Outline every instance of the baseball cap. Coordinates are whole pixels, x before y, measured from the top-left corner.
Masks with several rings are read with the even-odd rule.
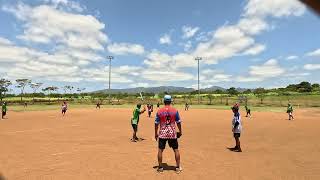
[[[169,95],[165,95],[164,97],[164,101],[167,102],[171,102],[172,101],[172,97]]]

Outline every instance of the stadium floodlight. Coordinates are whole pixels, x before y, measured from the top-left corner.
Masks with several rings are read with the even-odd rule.
[[[198,104],[200,104],[200,60],[202,60],[202,57],[196,57],[195,60],[198,61]]]
[[[108,94],[109,98],[109,105],[111,101],[111,62],[114,58],[114,56],[107,56],[107,59],[109,59],[109,83],[108,92],[109,96]]]

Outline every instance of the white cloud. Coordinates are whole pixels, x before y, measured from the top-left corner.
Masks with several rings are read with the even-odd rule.
[[[300,16],[304,13],[306,8],[305,7],[300,1],[296,0],[249,0],[246,6],[245,7],[245,11],[244,15],[246,16],[257,17],[261,17],[263,18],[267,16],[281,17],[286,16]]]
[[[145,51],[143,46],[138,44],[122,43],[115,43],[108,45],[107,50],[112,53],[118,55],[124,55],[133,54],[140,55],[144,54],[144,50]]]
[[[187,42],[183,44],[184,48],[184,51],[189,51],[192,47],[192,42],[191,41],[187,41]]]
[[[249,82],[262,81],[266,79],[271,78],[277,77],[284,74],[285,73],[285,69],[281,68],[279,65],[277,60],[275,59],[271,59],[267,61],[264,64],[256,66],[250,66],[249,69],[249,76],[239,76],[237,79],[238,82]]]
[[[226,24],[216,30],[212,33],[202,34],[199,39],[200,40],[206,39],[197,45],[194,52],[190,54],[194,56],[202,56],[205,64],[215,64],[222,60],[230,58],[243,53],[248,54],[255,55],[261,52],[265,49],[265,46],[260,44],[255,44],[254,36],[261,34],[264,30],[272,29],[267,21],[267,17],[274,17],[279,18],[285,16],[301,16],[305,11],[305,6],[298,1],[290,0],[276,0],[278,1],[270,0],[248,0],[248,2],[244,9],[243,17],[236,23],[232,25]]]
[[[92,63],[100,61],[104,59],[99,55],[99,50],[104,50],[103,46],[108,42],[108,37],[102,32],[106,26],[91,15],[84,15],[69,11],[60,7],[69,5],[73,9],[77,5],[71,1],[57,0],[53,0],[44,5],[30,6],[23,3],[9,6],[3,5],[2,9],[7,12],[12,13],[16,18],[22,22],[23,34],[16,36],[27,42],[26,45],[33,45],[33,43],[38,43],[51,49],[47,52],[28,47],[18,46],[6,39],[0,37],[0,67],[8,67],[5,73],[7,77],[14,78],[29,78],[46,81],[66,81],[70,82],[89,81],[94,81],[95,76],[91,76],[90,71],[86,74],[86,70],[90,69]],[[121,80],[130,79],[130,77],[121,77]]]
[[[257,44],[248,49],[242,54],[247,55],[255,55],[259,54],[265,50],[266,49],[265,45],[259,44]]]
[[[51,5],[55,8],[64,10],[71,11],[73,10],[78,12],[82,12],[87,8],[83,6],[82,6],[77,2],[70,0],[45,0],[43,1]]]
[[[20,3],[16,6],[4,6],[3,8],[4,10],[13,14],[20,20],[24,23],[24,31],[23,35],[18,36],[18,38],[28,41],[36,43],[54,43],[70,47],[77,48],[100,50],[103,50],[103,44],[107,42],[108,38],[102,31],[106,26],[98,20],[93,16],[89,15],[73,14],[75,13],[66,12],[47,5],[41,5],[33,7],[22,3]]]
[[[226,74],[222,71],[211,69],[205,69],[201,71],[200,78],[201,81],[204,86],[208,85],[212,85],[213,83],[224,82],[230,82],[232,79],[232,75]]]
[[[298,58],[298,56],[292,55],[290,56],[289,56],[285,59],[288,60],[294,60]]]
[[[320,57],[320,49],[316,49],[318,50],[315,50],[306,54],[308,56],[316,57]]]
[[[193,54],[185,53],[180,53],[175,55],[174,56],[173,54],[172,59],[176,68],[191,67],[196,67],[197,65],[197,64],[195,60],[195,56],[191,55]]]
[[[278,61],[275,59],[270,59],[262,65],[258,66],[250,66],[250,72],[249,70],[250,75],[255,76],[268,78],[271,77],[276,77],[284,73],[286,71],[278,65]]]
[[[140,75],[141,67],[133,66],[118,66],[120,67],[116,67],[112,68],[111,73],[111,82],[114,84],[129,83],[133,83],[137,76]],[[91,68],[83,69],[81,72],[81,77],[92,80],[102,82],[108,82],[108,74],[109,70],[107,66],[103,68]]]
[[[143,71],[142,73],[142,77],[145,79],[149,80],[163,83],[172,82],[184,81],[191,80],[193,79],[193,75],[185,72],[179,71],[174,71],[166,70],[165,68],[161,70],[155,69],[156,70],[148,69]]]
[[[252,77],[248,76],[250,77],[244,76],[238,76],[240,77],[236,78],[236,81],[241,82],[256,82],[263,81],[263,78],[259,77]]]
[[[299,73],[293,72],[295,73],[289,73],[283,76],[288,77],[302,77],[311,75],[311,73]]]
[[[171,56],[165,53],[163,53],[156,51],[152,51],[154,52],[149,53],[144,61],[144,64],[148,66],[149,68],[154,69],[159,69],[168,68],[172,69],[174,66],[174,64]]]
[[[171,44],[172,43],[171,38],[172,37],[168,34],[164,34],[161,38],[160,36],[159,43],[162,44]]]
[[[259,18],[242,18],[238,23],[238,27],[243,31],[249,34],[254,35],[258,34],[264,30],[265,30],[269,28],[269,25],[263,20]]]
[[[254,44],[254,40],[253,38],[248,36],[243,32],[236,26],[232,26],[226,25],[228,26],[223,26],[216,30],[214,34],[213,35],[212,39],[207,42],[203,42],[198,44],[198,45],[193,53],[194,56],[199,56],[203,57],[204,61],[204,63],[209,64],[216,64],[220,60],[229,58],[238,54]]]
[[[133,83],[135,84],[131,84],[130,87],[134,88],[141,87],[146,87],[144,88],[149,87],[151,87],[149,83]]]
[[[0,43],[0,63],[10,63],[25,62],[34,58],[37,58],[38,56],[44,54],[31,49],[17,46],[13,45],[10,41],[4,41],[4,43]],[[0,38],[3,39],[5,38]]]
[[[304,67],[304,69],[309,70],[320,70],[320,64],[305,64]]]
[[[13,43],[11,41],[5,38],[0,37],[0,45],[10,45]]]
[[[198,27],[183,26],[182,29],[183,34],[182,37],[183,39],[187,39],[191,38],[198,32],[200,28]]]
[[[210,36],[212,32],[206,32],[208,33],[204,32],[200,32],[202,33],[198,33],[198,34],[195,39],[197,40],[195,41],[200,41],[204,42],[209,40],[209,36]]]

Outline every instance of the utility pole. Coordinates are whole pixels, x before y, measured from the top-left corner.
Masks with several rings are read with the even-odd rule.
[[[109,96],[108,94],[109,98],[109,105],[111,101],[111,60],[115,58],[112,56],[107,56],[107,59],[109,59],[109,85],[108,90]]]
[[[200,104],[200,60],[202,60],[202,57],[196,57],[195,60],[198,61],[198,104]]]

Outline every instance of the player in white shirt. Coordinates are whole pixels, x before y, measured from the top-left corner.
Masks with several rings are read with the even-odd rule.
[[[235,139],[236,145],[232,150],[236,152],[242,152],[240,145],[240,137],[242,129],[241,117],[239,111],[239,106],[240,105],[236,104],[231,108],[234,114],[232,121],[232,131]]]

